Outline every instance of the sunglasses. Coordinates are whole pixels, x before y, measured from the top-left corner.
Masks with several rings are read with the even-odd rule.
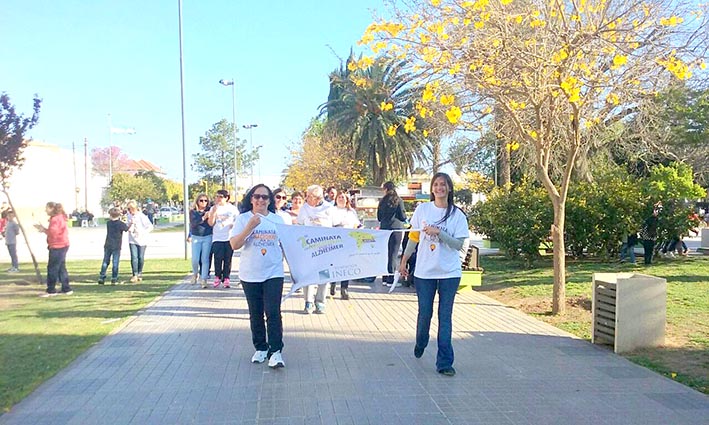
[[[252,200],[253,199],[259,200],[257,199],[265,200],[269,200],[269,195],[265,194],[253,194],[252,196]]]
[[[220,194],[218,194],[214,197],[219,198],[225,198],[225,196]]]
[[[208,202],[208,199],[199,199],[198,202]]]
[[[287,196],[275,195],[275,199],[282,200],[286,200],[287,198]]]

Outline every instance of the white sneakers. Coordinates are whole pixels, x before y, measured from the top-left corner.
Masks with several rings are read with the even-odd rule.
[[[279,368],[286,367],[282,357],[281,351],[280,350],[271,354],[271,356],[268,362],[268,366],[271,368]],[[251,359],[252,363],[263,363],[268,357],[268,351],[256,351]]]
[[[253,362],[251,363],[263,363],[267,358],[268,351],[256,351],[253,356],[251,361]]]
[[[267,365],[271,368],[281,368],[285,367],[284,361],[283,361],[281,352],[280,350],[273,353],[272,354]]]

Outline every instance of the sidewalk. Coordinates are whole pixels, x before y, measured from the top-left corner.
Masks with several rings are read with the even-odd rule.
[[[434,317],[431,343],[421,359],[413,358],[413,346],[417,309],[415,292],[403,287],[388,295],[379,280],[371,284],[353,282],[350,287],[351,301],[329,300],[326,315],[302,315],[302,294],[287,300],[283,307],[285,369],[271,370],[264,364],[250,364],[252,348],[246,302],[240,287],[229,290],[214,290],[181,283],[91,349],[0,418],[0,424],[392,424],[594,424],[709,424],[709,397],[627,361],[606,348],[594,346],[475,292],[463,292],[457,296],[454,317],[455,378],[435,373],[436,321]]]

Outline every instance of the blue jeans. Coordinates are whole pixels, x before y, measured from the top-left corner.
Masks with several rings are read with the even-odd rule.
[[[61,292],[67,292],[71,291],[68,274],[66,267],[66,257],[69,247],[62,248],[49,248],[49,255],[47,267],[47,293],[56,293],[56,284],[58,280],[61,284]]]
[[[19,268],[19,266],[16,248],[16,244],[8,244],[7,247],[11,260],[11,266],[14,268]]]
[[[120,256],[120,248],[115,250],[104,248],[104,256],[99,277],[101,281],[106,279],[106,274],[109,263],[113,262],[112,263],[112,281],[116,281],[118,277]]]
[[[439,323],[437,339],[438,347],[436,366],[438,371],[452,366],[454,361],[454,353],[452,345],[452,315],[454,300],[460,281],[460,277],[440,279],[422,279],[414,276],[414,282],[418,300],[418,309],[416,340],[416,346],[422,349],[427,347],[429,340],[430,324],[433,313],[433,305],[436,291],[439,295],[438,318]]]
[[[193,275],[197,275],[199,273],[201,279],[207,280],[209,274],[212,239],[212,235],[202,236],[197,236],[191,235],[192,243],[192,267]],[[200,263],[202,265],[200,274]]]
[[[624,261],[626,257],[628,257],[630,262],[634,264],[636,261],[635,255],[634,246],[635,245],[631,246],[626,242],[625,241],[622,245],[620,252],[620,261]]]
[[[281,310],[281,301],[284,277],[275,277],[262,282],[249,282],[241,281],[248,304],[253,345],[257,351],[268,351],[269,356],[274,352],[282,350],[283,346],[282,336],[283,332]],[[264,323],[264,314],[266,319]]]
[[[133,276],[137,276],[142,277],[144,262],[145,253],[147,246],[140,246],[136,244],[129,244],[130,251],[131,257],[131,264],[132,272]]]

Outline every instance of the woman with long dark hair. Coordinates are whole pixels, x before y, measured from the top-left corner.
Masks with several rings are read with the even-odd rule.
[[[58,280],[61,284],[61,294],[72,294],[73,291],[69,284],[69,278],[66,266],[66,255],[69,248],[69,240],[66,214],[61,203],[49,202],[46,204],[45,211],[50,218],[47,228],[40,224],[34,225],[38,230],[46,234],[49,254],[47,268],[47,286],[46,293],[42,296],[52,296],[57,295],[56,286]]]
[[[406,218],[403,200],[398,196],[393,182],[389,181],[382,185],[384,195],[380,200],[377,211],[377,219],[380,223],[380,229],[385,230],[399,230],[404,228]],[[403,232],[392,232],[388,244],[388,260],[387,269],[390,274],[393,274],[398,265],[397,258],[402,242],[403,236]],[[389,285],[393,282],[393,275],[388,275],[382,278],[382,283]]]
[[[238,217],[230,234],[230,243],[233,250],[241,249],[239,276],[248,303],[252,341],[256,350],[252,358],[252,363],[262,363],[268,358],[268,367],[277,368],[285,366],[282,356],[282,320],[280,307],[284,280],[283,256],[276,230],[276,224],[286,224],[281,217],[275,213],[275,201],[272,191],[265,184],[258,184],[248,191],[241,204],[241,213]]]
[[[414,355],[419,359],[428,345],[434,298],[437,291],[439,299],[438,318],[438,348],[436,366],[439,373],[448,376],[455,375],[452,341],[452,313],[455,296],[462,276],[460,256],[459,252],[469,234],[466,215],[453,203],[453,184],[451,179],[446,173],[436,173],[431,180],[431,202],[418,205],[411,219],[412,228],[420,231],[411,233],[410,238],[400,263],[399,270],[404,279],[408,276],[407,261],[418,244],[422,246],[418,249],[414,280],[418,301],[418,309],[416,340]]]
[[[207,281],[211,264],[212,228],[208,222],[209,200],[206,194],[202,193],[197,195],[193,208],[189,211],[190,229],[190,240],[192,248],[192,273],[191,284],[199,282],[202,288],[207,288]]]

